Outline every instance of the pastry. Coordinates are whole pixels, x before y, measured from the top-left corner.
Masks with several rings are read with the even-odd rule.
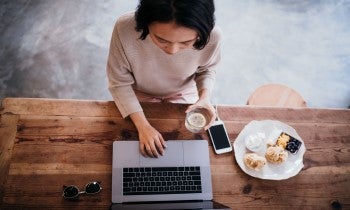
[[[270,148],[269,146],[266,152],[265,156],[267,160],[268,161],[272,163],[281,163],[285,161],[288,157],[288,155],[287,151],[283,150],[285,149],[279,146],[271,146]]]
[[[283,132],[278,138],[276,145],[277,145],[283,148],[284,149],[286,148],[287,144],[290,139],[290,136]]]
[[[243,160],[244,160],[245,165],[250,168],[255,170],[258,171],[264,167],[266,163],[266,161],[265,157],[259,156],[258,154],[254,153],[246,153]]]
[[[285,149],[290,152],[290,153],[295,154],[297,153],[302,143],[301,141],[293,137],[286,133],[282,132],[277,141],[276,144],[277,145]]]

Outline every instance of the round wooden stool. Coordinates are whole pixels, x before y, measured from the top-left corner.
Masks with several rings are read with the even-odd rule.
[[[297,92],[291,88],[284,85],[278,84],[268,84],[260,87],[255,90],[250,96],[247,102],[247,105],[267,106],[290,107],[307,107],[306,103],[302,96]]]

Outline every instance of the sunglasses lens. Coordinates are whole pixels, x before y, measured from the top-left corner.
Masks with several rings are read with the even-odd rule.
[[[79,191],[77,187],[73,186],[68,186],[70,187],[66,187],[63,192],[63,197],[68,198],[72,198],[76,197],[79,193]]]
[[[100,184],[97,182],[92,182],[86,185],[86,190],[85,188],[86,193],[91,194],[98,193],[101,189]]]

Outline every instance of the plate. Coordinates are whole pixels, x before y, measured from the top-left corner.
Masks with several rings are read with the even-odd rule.
[[[279,121],[271,120],[264,120],[260,121],[252,121],[245,126],[236,139],[233,144],[234,148],[235,157],[236,161],[242,170],[249,175],[257,178],[271,180],[280,180],[287,179],[296,175],[300,172],[303,167],[303,157],[306,150],[304,142],[301,138],[297,133],[295,129],[290,126]],[[264,157],[266,152],[267,146],[265,147],[270,139],[277,139],[280,132],[284,132],[296,138],[302,142],[301,146],[296,154],[292,154],[288,151],[288,157],[286,161],[282,163],[278,164],[274,164],[269,162],[259,171],[254,170],[249,168],[244,164],[243,160],[244,154],[252,152],[246,148],[245,142],[245,138],[250,135],[254,135],[263,133],[267,137],[263,139],[263,148],[255,153],[259,155]]]

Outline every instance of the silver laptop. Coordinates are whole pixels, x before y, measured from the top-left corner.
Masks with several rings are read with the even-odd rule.
[[[226,206],[216,202],[212,201],[188,201],[172,202],[168,202],[138,203],[116,203],[112,204],[110,210],[173,210],[177,209],[182,210],[187,209],[185,210],[193,209],[198,210],[200,209],[207,210],[222,209],[229,210],[230,208]]]
[[[167,146],[164,155],[157,158],[153,158],[143,157],[139,151],[139,141],[113,141],[112,195],[112,203],[146,202],[183,201],[191,201],[198,200],[209,201],[213,199],[208,144],[206,140],[170,140],[166,142]]]

